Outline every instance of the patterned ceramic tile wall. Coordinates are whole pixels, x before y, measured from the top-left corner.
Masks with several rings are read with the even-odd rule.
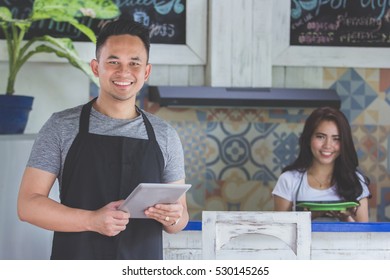
[[[201,219],[201,210],[272,210],[271,193],[282,167],[289,163],[296,157],[298,150],[298,138],[303,127],[303,123],[313,109],[274,109],[254,108],[250,109],[240,108],[201,108],[181,109],[161,108],[155,104],[146,101],[141,103],[150,111],[171,122],[178,131],[184,146],[187,180],[193,187],[188,195],[188,202],[191,219]],[[350,121],[361,168],[371,179],[371,189],[373,196],[370,202],[370,220],[375,221],[390,221],[390,166],[389,162],[390,140],[390,70],[370,69],[324,68],[323,76],[325,88],[332,88],[336,90],[342,101],[341,109]]]

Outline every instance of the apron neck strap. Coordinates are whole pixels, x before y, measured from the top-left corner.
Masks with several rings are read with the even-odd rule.
[[[97,97],[96,97],[90,101],[83,106],[82,109],[80,119],[79,128],[79,132],[82,133],[88,133],[89,129],[89,118],[92,106],[95,101],[96,101]]]
[[[141,114],[143,118],[146,129],[148,135],[148,139],[151,140],[156,141],[156,137],[153,129],[151,124],[149,120],[146,116],[144,112],[137,106],[136,105],[136,110],[141,113]]]

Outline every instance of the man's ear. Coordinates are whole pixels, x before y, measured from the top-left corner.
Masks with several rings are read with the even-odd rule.
[[[145,70],[145,74],[144,78],[145,82],[147,81],[149,77],[151,72],[152,66],[150,63],[148,63]]]
[[[99,75],[98,68],[98,64],[99,64],[97,60],[96,59],[92,59],[90,63],[90,65],[91,69],[95,76],[96,77],[100,76]]]

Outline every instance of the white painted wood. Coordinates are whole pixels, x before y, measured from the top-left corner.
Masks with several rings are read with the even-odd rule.
[[[311,221],[309,212],[280,212],[268,211],[264,212],[246,211],[202,211],[202,241],[203,259],[280,259],[310,259],[311,229]]]
[[[188,85],[189,77],[189,67],[185,66],[170,66],[169,71],[170,69],[169,74],[170,79],[169,81],[169,85],[176,86],[184,86]]]
[[[315,260],[390,260],[390,255],[389,250],[363,250],[365,251],[352,249],[348,250],[328,250],[325,249],[321,250],[312,250],[312,259]]]
[[[286,67],[285,83],[283,87],[292,88],[314,88],[323,89],[323,67]]]
[[[193,86],[204,86],[205,66],[180,66],[158,65],[152,65],[152,73],[149,79],[148,84],[152,86],[167,85]]]
[[[208,60],[206,72],[206,82],[211,86],[231,86],[232,84],[231,78],[232,70],[232,39],[231,34],[233,13],[232,8],[234,0],[209,0],[209,21],[208,54]]]
[[[160,85],[169,85],[169,79],[170,69],[169,71],[170,66],[168,65],[156,65],[152,64],[152,71],[150,76],[149,77],[148,84],[151,85],[157,86]]]
[[[268,0],[210,0],[209,19],[209,56],[206,72],[206,83],[212,86],[237,87],[267,87],[271,86],[272,80],[272,71],[270,53],[271,39],[272,1]]]
[[[203,86],[205,83],[205,67],[203,66],[190,66],[188,70],[189,70],[188,85],[191,86]]]
[[[253,14],[253,0],[247,1],[233,1],[231,7],[233,11],[240,11],[239,15],[233,12],[230,19],[231,23],[231,31],[230,35],[231,39],[231,61],[232,65],[231,72],[232,70],[231,77],[232,79],[231,86],[236,87],[241,87],[250,86],[252,83],[252,48],[254,39],[252,34]],[[222,21],[226,21],[225,17]]]
[[[192,63],[198,65],[205,65],[207,61],[207,45],[208,15],[208,0],[192,0],[186,1],[187,9],[186,44],[188,49],[192,51],[192,57],[197,58],[197,63]],[[186,56],[188,57],[183,57],[179,64],[192,64],[185,61],[190,61],[191,56]],[[162,63],[167,63],[167,61],[163,61]]]
[[[285,85],[286,67],[282,66],[273,66],[272,69],[272,87],[278,87],[282,88],[286,87]]]
[[[272,87],[272,58],[271,54],[272,38],[272,25],[273,17],[272,19],[273,0],[267,0],[259,1],[253,0],[253,31],[252,35],[253,41],[251,52],[252,54],[252,87]]]
[[[272,16],[272,52],[271,50],[272,58],[272,65],[276,65],[275,62],[281,54],[282,55],[290,46],[290,39],[289,41],[290,35],[290,9],[291,5],[290,0],[279,0],[277,1],[273,1]],[[280,65],[283,66],[283,64]]]
[[[151,45],[150,62],[156,64],[192,65],[206,65],[207,49],[207,0],[186,0],[187,9],[186,30],[186,45],[156,44]],[[75,42],[75,46],[82,59],[89,62],[94,56],[95,47],[93,43],[87,42]],[[30,59],[31,62],[68,62],[64,59],[61,59],[51,54],[37,54]],[[6,49],[6,44],[4,40],[0,40],[0,61],[7,61],[8,59]]]
[[[390,260],[390,232],[313,232],[312,235],[312,252],[311,250],[312,259],[320,260],[331,259],[343,259],[347,260],[370,259],[379,260],[383,259]]]
[[[164,259],[170,260],[174,259],[187,260],[195,260],[202,259],[202,238],[201,231],[184,231],[174,234],[169,234],[163,231],[163,245],[164,249],[163,251],[164,255]]]
[[[289,66],[310,66],[333,67],[348,67],[371,68],[390,68],[390,53],[388,48],[349,47],[303,46],[290,46],[289,42],[290,34],[290,12],[291,4],[290,0],[278,0],[273,2],[274,4],[272,24],[273,22],[272,57],[272,65]]]

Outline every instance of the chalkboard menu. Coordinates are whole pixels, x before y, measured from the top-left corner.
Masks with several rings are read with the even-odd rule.
[[[364,0],[328,0],[324,1],[316,0],[291,0],[290,45],[309,46],[345,46],[368,47],[386,47],[390,46],[390,1]]]
[[[114,0],[113,2],[117,5],[121,12],[120,17],[124,17],[131,18],[148,26],[150,31],[151,43],[160,44],[186,44],[186,0],[142,1],[126,0]],[[56,37],[68,37],[75,41],[89,41],[87,37],[67,23],[58,23],[51,20],[43,20],[33,24],[25,38],[28,39],[32,36],[50,35]],[[0,6],[7,6],[11,11],[14,18],[22,19],[27,17],[31,12],[34,0],[0,0]],[[88,17],[83,17],[78,20],[93,30],[98,34],[101,28],[107,20],[101,20]],[[0,33],[0,38],[4,40],[4,34]]]

